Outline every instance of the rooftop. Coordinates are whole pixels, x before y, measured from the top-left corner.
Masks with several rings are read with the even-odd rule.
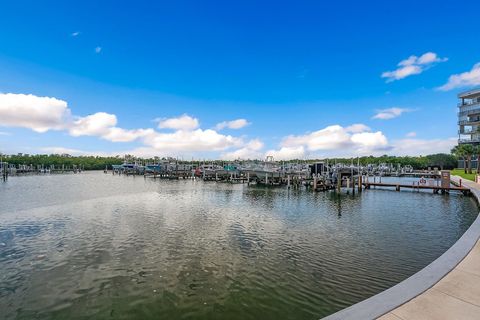
[[[480,96],[480,88],[477,88],[462,92],[461,91],[458,95],[458,98],[462,98],[469,99],[473,98],[478,97]]]

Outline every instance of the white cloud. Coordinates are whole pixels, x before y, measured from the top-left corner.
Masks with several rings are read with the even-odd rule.
[[[193,130],[199,127],[199,123],[198,119],[185,114],[182,115],[182,116],[174,118],[164,119],[157,119],[158,122],[159,120],[158,128],[165,129],[186,130],[184,131]]]
[[[423,71],[421,67],[419,66],[412,65],[408,65],[397,69],[393,71],[389,71],[382,73],[382,78],[387,78],[387,82],[391,82],[393,81],[402,79],[412,75],[419,74]]]
[[[229,135],[223,135],[212,129],[203,130],[199,128],[199,123],[198,119],[185,115],[175,118],[159,120],[159,128],[173,129],[173,132],[158,132],[152,128],[142,129],[127,129],[118,127],[116,115],[103,112],[98,112],[84,117],[73,116],[65,101],[54,98],[20,94],[0,94],[0,126],[24,127],[39,132],[45,132],[49,130],[65,130],[73,137],[86,136],[95,136],[113,142],[127,142],[139,140],[143,143],[145,149],[155,150],[164,154],[170,152],[174,153],[224,151],[230,148],[247,148],[251,150],[258,150],[260,141],[253,140],[245,144],[242,138]]]
[[[1,131],[0,130],[0,135],[3,136],[10,136],[11,134],[12,133]]]
[[[428,52],[424,54],[417,59],[417,63],[421,65],[429,64],[437,62],[443,62],[448,60],[448,58],[439,58],[436,53],[430,52]]]
[[[391,108],[379,110],[377,112],[372,118],[373,119],[387,120],[392,119],[398,117],[403,114],[403,113],[412,111],[411,109],[394,107],[392,108]]]
[[[102,47],[98,46],[95,48],[95,53],[99,54],[102,50]]]
[[[6,93],[7,94],[0,93],[0,125],[11,127],[21,127],[28,128],[41,133],[51,130],[58,130],[63,129],[65,124],[70,119],[70,111],[65,101],[49,97],[40,97],[33,95]]]
[[[358,151],[363,153],[365,152],[369,152],[370,150],[383,149],[388,146],[388,141],[385,135],[380,131],[375,132],[367,132],[355,133],[351,135],[351,140],[356,147]]]
[[[77,31],[72,33],[71,34],[72,37],[76,37],[80,35],[80,33],[81,32]]]
[[[301,145],[306,145],[309,150],[320,150],[333,149],[340,148],[350,143],[350,136],[344,128],[338,125],[332,125],[320,130],[310,133],[303,135],[296,136],[292,135],[285,137],[282,142],[282,146],[287,147],[295,147]]]
[[[411,138],[416,137],[417,133],[412,131],[412,132],[407,133],[406,136],[406,137]]]
[[[475,86],[480,85],[480,63],[476,63],[470,71],[465,72],[458,74],[451,75],[448,80],[446,84],[438,88],[439,90],[446,91],[453,89],[462,87]]]
[[[285,160],[300,159],[304,157],[305,157],[305,150],[304,146],[299,146],[295,147],[282,147],[278,150],[270,150],[265,153],[265,156],[271,156],[276,160]]]
[[[426,70],[432,66],[436,63],[443,62],[448,60],[448,58],[441,58],[435,53],[431,52],[427,52],[419,57],[413,55],[406,59],[398,63],[398,68],[392,71],[387,71],[382,73],[381,78],[387,78],[386,82],[390,82],[402,79],[412,75],[419,74]]]
[[[218,130],[221,130],[225,128],[234,129],[240,129],[250,124],[246,119],[235,119],[237,120],[228,121],[224,121],[220,123],[217,124],[215,128]]]
[[[8,94],[0,94],[0,126],[29,128],[37,132],[45,132],[49,130],[63,130],[73,136],[93,136],[113,142],[127,142],[136,140],[141,144],[137,148],[128,152],[139,156],[166,155],[191,155],[220,153],[223,159],[261,159],[270,154],[277,160],[303,158],[309,155],[319,156],[318,151],[329,153],[334,156],[341,156],[390,153],[395,155],[412,154],[424,154],[449,151],[456,142],[455,138],[444,140],[428,140],[414,139],[414,133],[409,133],[406,139],[395,140],[391,145],[382,131],[373,131],[367,126],[359,123],[348,126],[332,125],[316,131],[298,135],[285,136],[277,148],[264,152],[264,143],[258,139],[246,141],[241,137],[222,134],[213,129],[200,129],[198,119],[187,115],[174,118],[159,120],[159,128],[164,129],[172,129],[172,131],[158,131],[152,128],[140,129],[127,129],[119,127],[116,115],[103,112],[99,112],[85,116],[73,116],[65,101],[54,98],[12,93]],[[59,147],[44,148],[44,151],[54,153],[85,154],[94,154],[82,150]],[[397,116],[408,109],[393,108],[379,111],[381,119]]]
[[[415,139],[409,138],[397,140],[392,143],[393,146],[389,153],[390,154],[398,156],[412,156],[425,155],[439,153],[450,153],[450,151],[458,142],[457,138],[454,137],[446,139]]]
[[[220,158],[227,160],[244,159],[263,159],[263,155],[260,151],[264,145],[262,141],[258,139],[255,139],[248,142],[244,147],[231,152],[223,153]]]
[[[133,141],[146,136],[152,135],[156,132],[151,128],[145,129],[135,129],[129,130],[121,128],[115,127],[111,127],[113,128],[109,128],[108,132],[101,136],[103,139],[108,140],[114,142],[128,142]]]
[[[367,131],[371,131],[371,129],[367,126],[363,124],[354,124],[345,128],[345,131],[355,133]]]
[[[283,146],[278,150],[269,150],[264,155],[271,155],[277,160],[284,160],[307,157],[310,158],[336,157],[351,157],[365,155],[372,155],[377,156],[385,154],[400,156],[412,156],[425,155],[439,153],[449,153],[452,147],[457,144],[457,138],[439,139],[422,139],[408,138],[395,140],[390,144],[385,136],[380,132],[364,132],[351,135],[351,143],[344,143],[342,147],[333,143],[330,149],[322,149],[323,153],[311,153],[314,151],[303,145],[287,147]]]
[[[387,139],[381,131],[371,132],[370,128],[362,124],[356,124],[345,127],[338,125],[332,125],[320,130],[297,136],[288,136],[284,138],[281,144],[281,148],[290,148],[283,151],[286,153],[296,151],[298,155],[301,146],[307,151],[340,150],[343,152],[350,149],[353,152],[366,153],[389,148]]]
[[[192,131],[180,130],[170,133],[156,132],[146,135],[143,140],[144,144],[162,152],[188,152],[215,151],[221,151],[230,147],[241,146],[243,143],[242,139],[227,135],[220,134],[214,130],[209,129],[205,130],[197,129]]]
[[[154,133],[154,129],[140,129],[128,130],[116,127],[117,121],[117,116],[103,112],[97,112],[97,113],[84,117],[80,117],[71,124],[69,131],[72,136],[98,136],[106,140],[114,142],[129,142]]]
[[[107,133],[109,129],[117,124],[117,119],[115,115],[103,112],[100,112],[84,117],[79,118],[74,121],[72,128],[70,128],[70,134],[73,136],[80,136],[84,135],[91,136],[101,136]]]

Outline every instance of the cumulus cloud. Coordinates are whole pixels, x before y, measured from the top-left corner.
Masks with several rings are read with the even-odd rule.
[[[70,125],[69,132],[72,136],[98,136],[106,140],[114,142],[129,142],[145,136],[154,133],[154,129],[141,129],[127,130],[122,128],[116,127],[117,121],[117,116],[103,112],[97,112],[97,113],[84,117],[79,117]]]
[[[406,108],[402,108],[395,107],[391,108],[383,109],[377,111],[377,113],[371,119],[388,120],[401,116],[403,113],[412,111],[413,110]]]
[[[160,129],[171,129],[167,131],[152,128],[138,129],[128,129],[119,127],[116,115],[104,112],[99,112],[85,116],[74,116],[65,101],[55,98],[9,93],[0,95],[0,126],[19,127],[28,128],[37,132],[45,132],[49,130],[63,130],[72,136],[93,136],[113,142],[128,142],[136,140],[140,145],[135,149],[128,152],[139,156],[168,155],[194,155],[200,153],[220,152],[223,159],[261,159],[269,155],[278,160],[304,158],[310,155],[319,156],[319,152],[329,152],[336,156],[391,153],[399,155],[406,154],[424,154],[438,152],[448,152],[457,139],[437,140],[428,140],[414,139],[414,133],[408,134],[406,138],[389,143],[385,135],[380,131],[374,131],[367,126],[359,123],[348,126],[332,125],[316,131],[298,135],[291,135],[284,137],[278,147],[265,152],[263,142],[259,139],[244,141],[245,137],[222,134],[214,129],[201,129],[198,119],[185,114],[176,118],[160,119],[158,125]],[[84,151],[59,147],[48,147],[43,151],[54,153],[88,154]],[[396,111],[392,108],[379,111],[387,115],[378,116],[383,119],[399,115],[406,110]]]
[[[392,148],[389,153],[394,155],[401,156],[412,156],[425,155],[439,153],[450,153],[450,151],[458,142],[457,138],[454,137],[446,139],[416,139],[410,138],[395,140],[392,144]]]
[[[480,85],[480,63],[478,63],[473,66],[471,70],[463,73],[451,75],[446,83],[442,86],[438,88],[439,90],[446,91],[461,87],[476,86]]]
[[[237,120],[228,121],[224,121],[220,123],[217,124],[215,128],[218,130],[221,130],[225,128],[234,129],[240,129],[250,124],[246,119],[235,119]]]
[[[85,116],[73,116],[65,101],[54,98],[11,93],[9,94],[0,94],[0,126],[22,127],[31,129],[37,132],[45,132],[49,130],[65,130],[73,137],[86,136],[95,136],[113,142],[130,142],[138,139],[143,145],[145,149],[154,150],[164,154],[169,153],[224,151],[230,148],[248,148],[248,150],[258,150],[259,141],[253,140],[245,144],[242,138],[222,134],[212,129],[203,130],[199,128],[199,120],[185,114],[179,117],[159,120],[159,129],[172,129],[174,132],[159,132],[152,128],[140,129],[126,129],[117,126],[118,121],[116,115],[104,112],[99,112]]]
[[[276,150],[268,150],[265,154],[265,156],[271,156],[276,160],[285,160],[300,159],[305,157],[305,147],[303,146],[292,147],[294,146],[290,147],[281,147],[280,149]]]
[[[431,52],[427,52],[419,57],[412,55],[408,58],[399,62],[397,65],[398,68],[392,71],[387,71],[382,73],[381,77],[387,79],[386,82],[390,82],[402,79],[412,75],[419,74],[426,70],[432,66],[436,63],[443,62],[448,60],[448,58],[441,58],[435,53]]]
[[[345,131],[355,133],[367,131],[371,131],[371,129],[367,126],[363,124],[354,124],[345,128]]]
[[[117,123],[117,119],[115,115],[103,112],[99,112],[85,117],[78,118],[73,124],[72,128],[70,128],[70,134],[73,136],[83,136],[81,135],[96,136],[94,135],[100,136],[104,135],[108,130],[111,127],[115,126]]]
[[[155,119],[159,122],[158,124],[158,128],[163,129],[186,130],[186,131],[190,130],[193,130],[199,127],[199,122],[197,118],[194,118],[186,114],[181,115],[181,116],[175,118],[159,119]]]
[[[377,150],[379,149],[384,150],[387,145],[388,145],[388,141],[385,135],[380,131],[375,132],[363,132],[352,134],[351,140],[356,147],[358,151],[363,153],[372,150]]]
[[[340,150],[343,152],[346,150],[359,153],[366,153],[381,150],[385,150],[389,148],[388,141],[384,134],[380,131],[374,132],[367,126],[362,124],[357,124],[345,127],[338,125],[332,125],[320,130],[302,135],[291,135],[284,138],[281,143],[281,149],[277,151],[282,156],[289,153],[293,153],[298,156],[301,151],[305,152],[307,151],[312,152],[330,150]]]
[[[128,142],[136,140],[140,138],[146,137],[155,133],[155,132],[152,128],[144,129],[132,129],[130,130],[117,127],[110,127],[108,132],[101,136],[103,139],[108,140],[114,142]]]
[[[372,147],[375,145],[374,140],[376,140],[377,146],[384,146],[388,143],[385,137],[381,132],[370,132],[370,129],[366,126],[357,124],[357,125],[347,127],[343,127],[339,125],[332,125],[317,131],[303,135],[296,136],[292,135],[283,139],[282,143],[282,147],[296,147],[300,145],[305,146],[307,150],[313,151],[322,150],[330,150],[351,147],[369,146]],[[358,130],[363,129],[362,132]]]
[[[50,97],[40,97],[29,94],[24,94],[0,93],[0,125],[11,127],[21,127],[28,128],[41,133],[51,130],[60,130],[64,128],[66,122],[68,122],[71,114],[66,101]]]
[[[247,159],[262,159],[263,155],[260,151],[264,146],[263,142],[259,139],[253,139],[248,142],[245,146],[239,149],[221,154],[221,158],[226,160]]]
[[[187,151],[191,152],[208,151],[221,151],[231,147],[240,146],[242,143],[242,139],[234,137],[230,135],[224,135],[220,134],[214,130],[209,129],[205,130],[201,129],[197,129],[192,131],[179,130],[172,133],[155,132],[155,133],[146,135],[143,140],[144,144],[162,152],[172,152]]]

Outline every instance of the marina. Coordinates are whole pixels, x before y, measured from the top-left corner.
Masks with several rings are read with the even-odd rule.
[[[122,164],[106,166],[104,170],[105,174],[110,173],[114,175],[140,175],[149,179],[167,179],[171,180],[186,179],[199,179],[206,181],[247,184],[267,186],[283,186],[296,189],[303,188],[315,191],[342,190],[353,193],[377,187],[394,188],[397,192],[402,189],[425,190],[432,190],[434,194],[455,191],[468,195],[469,189],[463,186],[451,184],[449,179],[442,182],[441,171],[436,168],[425,170],[415,170],[408,166],[382,164],[378,165],[369,164],[365,165],[353,164],[347,165],[343,163],[337,164],[329,164],[328,160],[318,162],[288,163],[275,161],[271,156],[264,161],[250,161],[213,163],[199,162],[180,163],[175,158],[152,164],[146,164],[136,161],[130,162],[126,161]],[[82,173],[83,167],[75,165],[71,166],[13,165],[6,162],[0,162],[0,170],[3,182],[7,180],[9,176],[35,174]],[[413,178],[407,183],[394,183],[384,180],[392,177],[397,178]]]
[[[434,193],[460,192],[469,195],[469,188],[451,184],[449,176],[442,180],[442,172],[436,168],[425,170],[414,170],[410,167],[404,167],[384,164],[378,165],[368,164],[364,166],[351,164],[352,165],[338,164],[328,165],[328,160],[319,162],[289,163],[275,162],[272,158],[268,158],[264,161],[248,162],[234,162],[223,164],[207,164],[203,163],[181,164],[172,161],[155,164],[144,165],[136,163],[125,163],[121,165],[112,165],[111,174],[116,175],[142,175],[146,178],[175,180],[182,179],[200,179],[204,181],[210,181],[230,183],[242,183],[267,186],[285,186],[289,188],[303,188],[315,191],[342,190],[353,193],[368,189],[379,187],[388,188],[395,188],[396,192],[402,189],[425,190],[430,190]],[[399,182],[385,182],[385,178],[410,178],[409,183]],[[108,173],[107,167],[104,172]]]
[[[47,166],[39,165],[36,166],[32,165],[14,165],[7,162],[0,162],[0,168],[1,178],[3,181],[7,180],[9,176],[21,175],[36,174],[54,174],[77,173],[81,173],[84,169],[80,166],[72,165],[74,166],[67,166],[63,165],[59,166],[51,165]]]
[[[459,192],[451,193],[448,199],[425,192],[391,192],[381,189],[346,194],[346,187],[340,192],[305,192],[312,189],[241,183],[214,183],[197,178],[173,180],[85,171],[80,174],[14,176],[0,186],[2,224],[0,228],[0,266],[3,272],[0,306],[6,319],[30,319],[34,313],[41,319],[56,317],[80,318],[85,317],[105,318],[118,314],[130,314],[129,318],[154,319],[158,313],[171,318],[191,311],[203,318],[255,319],[259,316],[270,319],[318,319],[382,291],[405,279],[433,261],[452,245],[477,216],[475,201]],[[26,194],[21,202],[15,201],[15,194]]]

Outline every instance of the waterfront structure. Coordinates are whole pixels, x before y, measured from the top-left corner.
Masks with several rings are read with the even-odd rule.
[[[459,145],[463,144],[476,145],[480,145],[480,87],[459,93],[457,96],[460,101],[458,103],[459,110],[458,115],[458,141]],[[471,163],[472,167],[476,168],[478,159],[474,156]],[[464,160],[459,160],[458,165],[461,169],[465,167]]]
[[[458,132],[459,136],[458,144],[472,144],[476,145],[480,144],[480,88],[462,92],[457,95],[460,100],[458,104],[459,109],[458,116],[458,124],[459,128]]]

